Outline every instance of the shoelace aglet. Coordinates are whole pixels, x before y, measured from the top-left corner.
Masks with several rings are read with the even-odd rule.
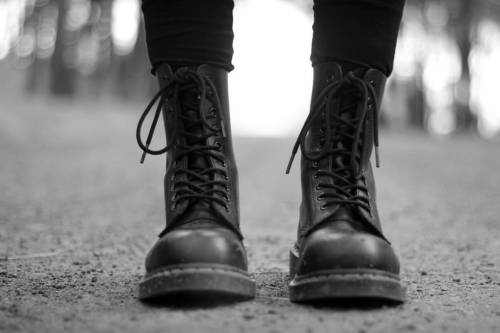
[[[143,164],[147,154],[146,151],[143,151],[140,161],[141,164]],[[146,148],[149,148],[150,143],[147,143],[146,146]]]
[[[285,174],[289,174],[297,151],[296,147],[295,146],[292,152],[292,154],[288,163]]]
[[[292,158],[288,163],[286,170],[286,172],[284,173],[289,174],[293,161]]]
[[[226,136],[226,133],[224,123],[222,119],[221,119],[220,123],[222,135],[225,139]]]
[[[376,167],[378,168],[380,167],[380,163],[379,150],[378,146],[375,146],[375,153]]]

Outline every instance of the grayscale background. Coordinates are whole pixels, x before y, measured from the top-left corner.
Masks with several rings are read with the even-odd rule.
[[[164,225],[163,188],[164,157],[149,157],[144,165],[139,165],[140,152],[135,142],[135,122],[156,88],[148,63],[138,0],[0,0],[0,332],[328,332],[500,332],[500,0],[407,0],[392,77],[387,88],[382,115],[381,168],[376,171],[380,211],[384,229],[401,258],[403,280],[408,289],[408,303],[392,308],[339,308],[296,305],[289,302],[287,288],[288,250],[294,240],[299,204],[298,162],[289,177],[283,174],[295,138],[308,111],[312,71],[309,61],[312,15],[310,0],[237,0],[235,11],[234,71],[230,74],[230,93],[236,154],[240,173],[241,221],[249,253],[250,270],[258,285],[258,297],[253,301],[214,307],[209,304],[149,305],[138,302],[135,288],[142,275],[144,257]],[[162,145],[160,134],[154,144]]]

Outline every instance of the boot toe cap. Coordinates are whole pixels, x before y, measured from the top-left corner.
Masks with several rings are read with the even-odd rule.
[[[379,270],[394,274],[399,274],[399,261],[394,251],[389,243],[378,237],[367,233],[339,231],[332,228],[321,228],[308,235],[303,244],[298,261],[295,267],[295,273],[298,275],[308,274],[319,271],[326,271],[348,269],[364,269]]]
[[[243,244],[237,235],[230,230],[220,227],[214,227],[212,228],[188,229],[179,229],[173,230],[167,233],[157,241],[147,256],[146,261],[146,271],[150,272],[167,266],[189,264],[213,264],[228,265],[238,269],[247,270],[246,253]]]

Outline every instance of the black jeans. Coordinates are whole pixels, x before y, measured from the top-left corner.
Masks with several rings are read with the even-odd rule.
[[[324,62],[336,61],[341,63],[345,70],[357,67],[371,67],[379,69],[387,75],[391,74],[398,31],[405,0],[314,0],[314,18],[311,60],[313,65]],[[153,66],[166,62],[176,66],[206,63],[222,67],[229,71],[233,69],[231,62],[233,53],[232,43],[234,35],[232,28],[233,19],[232,12],[234,5],[233,0],[143,0],[142,6],[145,20],[148,50],[150,59]],[[255,18],[257,25],[259,18]]]

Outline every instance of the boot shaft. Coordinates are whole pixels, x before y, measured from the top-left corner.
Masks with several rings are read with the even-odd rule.
[[[204,218],[221,221],[239,235],[238,178],[231,137],[227,72],[223,69],[206,65],[202,65],[196,68],[179,68],[174,72],[168,64],[157,67],[156,73],[160,87],[165,92],[162,111],[165,127],[168,146],[165,181],[166,227],[163,234],[177,225]]]
[[[300,147],[302,151],[301,166],[302,199],[298,235],[299,243],[302,238],[322,223],[338,219],[349,220],[360,229],[364,229],[383,238],[376,203],[375,184],[370,159],[374,144],[378,145],[378,114],[384,90],[386,78],[382,73],[374,69],[362,70],[343,74],[341,68],[336,62],[315,65],[311,105],[311,112],[305,125],[310,127],[303,135]]]

